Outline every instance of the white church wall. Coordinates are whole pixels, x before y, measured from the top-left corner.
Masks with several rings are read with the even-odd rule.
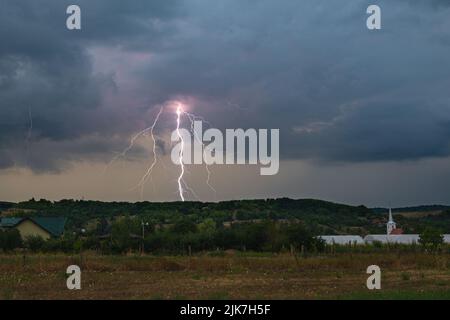
[[[418,243],[419,238],[419,234],[411,234],[393,235],[389,235],[380,234],[376,235],[367,235],[364,239],[365,243],[371,244],[375,242],[378,242],[386,244],[388,243],[409,244]]]
[[[357,235],[322,235],[318,237],[322,239],[326,242],[325,243],[330,245],[335,244],[343,245],[354,244],[364,244],[364,241],[362,237]]]

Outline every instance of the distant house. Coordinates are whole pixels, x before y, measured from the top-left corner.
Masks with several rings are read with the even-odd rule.
[[[357,235],[322,235],[317,238],[324,240],[326,244],[331,245],[337,244],[340,245],[349,245],[364,244],[364,241],[362,237]]]
[[[58,217],[34,217],[32,218],[0,218],[0,229],[9,229],[13,228],[18,230],[23,240],[24,238],[31,236],[41,236],[45,241],[53,237],[60,237],[64,232],[66,222],[66,218]]]

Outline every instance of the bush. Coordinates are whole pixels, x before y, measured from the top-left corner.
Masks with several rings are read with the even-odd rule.
[[[40,236],[29,236],[25,238],[24,244],[25,248],[29,249],[30,251],[35,252],[43,251],[43,250],[45,246],[45,240]]]
[[[19,231],[15,229],[8,229],[10,230],[1,231],[0,229],[0,249],[4,250],[5,251],[9,251],[22,247],[22,240]]]

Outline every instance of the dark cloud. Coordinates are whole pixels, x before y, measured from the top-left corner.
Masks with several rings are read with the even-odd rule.
[[[207,117],[215,127],[280,128],[283,158],[311,158],[326,161],[367,161],[412,159],[449,156],[449,98],[450,72],[448,5],[446,1],[376,1],[382,7],[383,29],[373,33],[365,28],[367,1],[237,1],[119,1],[76,1],[82,8],[82,31],[72,32],[65,29],[65,9],[70,1],[22,1],[0,0],[0,157],[0,167],[26,164],[36,170],[63,169],[66,162],[85,159],[103,159],[127,144],[125,140],[132,132],[149,124],[155,106],[175,97],[187,97],[195,100],[195,112]],[[26,137],[30,126],[29,109],[33,115],[33,142],[46,148],[47,156],[26,159]],[[111,58],[115,52],[124,57],[120,64]],[[108,65],[96,70],[96,62]],[[88,144],[89,137],[95,137],[95,143]],[[159,149],[165,150],[164,143],[158,142]]]
[[[103,95],[116,88],[113,74],[96,73],[93,69],[92,58],[87,50],[91,45],[114,46],[123,43],[131,47],[138,38],[145,36],[156,39],[159,32],[157,26],[158,21],[171,17],[177,7],[174,1],[155,2],[151,1],[134,1],[126,5],[121,1],[77,1],[82,8],[82,31],[70,32],[65,27],[66,7],[73,2],[65,1],[25,1],[21,2],[2,0],[0,14],[0,38],[2,42],[0,46],[0,155],[2,159],[0,167],[7,167],[14,164],[27,165],[36,170],[58,170],[64,167],[64,161],[78,159],[96,154],[100,157],[106,151],[112,152],[103,146],[111,146],[111,136],[123,133],[114,131],[119,128],[128,133],[131,128],[118,123],[128,118],[122,114],[124,110],[105,107],[103,103]],[[36,157],[24,160],[27,141],[25,137],[33,120],[33,143],[38,144],[40,140],[66,143],[55,143],[52,152]],[[96,148],[88,147],[85,142],[81,148],[78,139],[95,134],[104,137],[103,143],[96,142]],[[124,144],[125,136],[120,141],[114,140],[117,144],[115,149]]]
[[[446,111],[449,107],[450,63],[449,49],[447,44],[450,34],[445,12],[435,10],[434,4],[420,3],[421,8],[408,2],[378,1],[382,8],[383,28],[380,32],[369,32],[365,27],[367,1],[344,4],[338,1],[299,2],[285,1],[275,4],[269,0],[256,4],[245,2],[214,3],[204,7],[201,1],[191,8],[185,22],[186,31],[174,38],[172,47],[158,55],[156,63],[150,65],[143,76],[147,87],[153,88],[152,97],[162,100],[175,93],[201,98],[200,108],[214,124],[224,127],[248,127],[281,128],[283,156],[291,158],[312,158],[330,161],[367,161],[413,159],[445,156],[449,154],[447,124],[450,118]],[[232,105],[245,106],[245,112],[229,113],[230,100]],[[301,130],[313,126],[315,130]]]

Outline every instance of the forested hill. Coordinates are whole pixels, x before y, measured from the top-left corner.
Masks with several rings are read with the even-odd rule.
[[[13,207],[17,205],[14,203],[8,202],[4,202],[0,201],[0,211],[8,209]]]
[[[397,213],[422,212],[443,211],[450,210],[450,206],[440,205],[422,205],[420,206],[406,207],[396,208],[392,208],[393,211]],[[388,208],[384,208],[376,207],[377,208],[372,208],[373,211],[379,213],[384,213],[388,211],[389,210]]]
[[[70,227],[84,227],[88,224],[98,223],[101,219],[110,222],[118,218],[126,216],[133,217],[159,224],[171,224],[183,219],[187,219],[195,223],[200,223],[206,219],[212,219],[220,225],[232,222],[252,222],[256,223],[266,220],[285,222],[303,222],[311,228],[323,234],[352,234],[385,233],[386,213],[382,208],[375,211],[364,206],[353,206],[312,199],[298,199],[281,198],[262,200],[238,200],[213,203],[193,202],[110,202],[71,200],[64,200],[53,202],[46,200],[32,200],[15,204],[0,202],[0,209],[2,216],[63,216],[68,218]],[[417,232],[427,225],[439,226],[445,232],[450,232],[450,212],[444,208],[433,207],[432,215],[428,215],[426,211],[421,211],[418,215],[397,211],[394,216],[399,226],[407,232]]]
[[[367,225],[373,213],[367,208],[363,206],[356,207],[318,200],[308,199],[295,200],[286,198],[279,199],[226,201],[214,203],[192,202],[138,202],[134,203],[122,202],[109,202],[70,200],[64,200],[53,202],[46,200],[32,200],[16,204],[13,210],[9,210],[2,215],[23,215],[25,211],[27,215],[52,216],[66,216],[71,223],[79,226],[92,219],[105,218],[111,218],[119,216],[139,216],[145,219],[150,219],[158,223],[171,223],[184,217],[198,223],[210,217],[219,223],[234,221],[249,221],[265,219],[280,220],[299,220],[326,228],[330,226],[329,232],[335,232],[345,226],[362,226]]]

